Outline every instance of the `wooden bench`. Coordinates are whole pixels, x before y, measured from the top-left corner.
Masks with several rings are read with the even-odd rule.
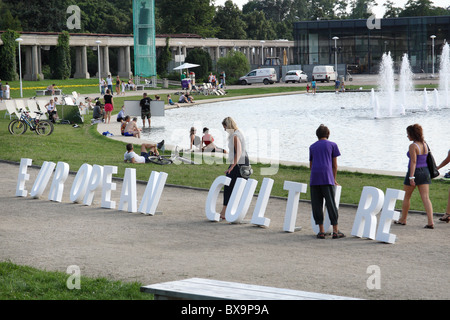
[[[190,279],[168,282],[145,286],[140,287],[140,292],[150,293],[154,294],[154,300],[358,300],[358,299],[346,297],[302,291],[255,285],[251,285],[233,282],[228,282],[208,279],[196,278],[190,278]]]

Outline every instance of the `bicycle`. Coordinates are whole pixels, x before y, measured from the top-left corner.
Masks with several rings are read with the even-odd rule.
[[[30,130],[35,131],[39,135],[45,135],[45,136],[49,135],[53,132],[54,128],[53,124],[48,120],[39,120],[43,113],[38,111],[33,111],[38,115],[34,118],[31,117],[28,111],[20,109],[20,117],[11,121],[8,126],[9,132],[14,135],[19,135],[24,134],[30,126]]]
[[[188,164],[198,164],[196,162],[186,158],[185,158],[179,155],[180,151],[178,151],[178,145],[172,153],[171,151],[171,155],[157,155],[159,156],[153,155],[148,157],[149,161],[156,164],[161,165],[166,165],[174,163],[181,162]]]

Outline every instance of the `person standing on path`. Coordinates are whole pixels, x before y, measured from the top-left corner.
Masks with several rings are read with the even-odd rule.
[[[111,113],[113,111],[114,107],[113,97],[110,90],[108,89],[107,88],[106,93],[104,96],[104,102],[105,118],[105,123],[110,123]]]
[[[341,155],[337,144],[328,140],[330,133],[329,128],[322,124],[316,130],[317,141],[309,147],[309,157],[311,173],[310,178],[310,185],[311,203],[313,215],[316,224],[319,225],[319,232],[316,237],[320,239],[325,239],[325,235],[323,223],[324,218],[323,205],[324,199],[333,230],[333,239],[342,238],[346,236],[338,230],[338,210],[335,201],[335,186],[339,184],[336,182],[337,168],[337,157]]]
[[[431,201],[429,197],[429,186],[431,183],[431,179],[429,170],[427,164],[428,147],[424,139],[422,127],[418,124],[414,124],[407,127],[407,137],[412,142],[409,147],[407,154],[409,161],[407,173],[404,182],[404,188],[405,194],[402,206],[402,211],[400,219],[398,221],[394,221],[395,224],[406,225],[406,221],[410,205],[410,201],[412,194],[416,187],[418,188],[422,201],[424,205],[428,220],[428,224],[423,228],[430,229],[434,229],[433,216],[433,209]]]
[[[233,190],[235,184],[238,178],[242,178],[240,171],[240,165],[249,165],[249,159],[247,155],[246,146],[243,134],[242,133],[237,126],[235,122],[231,117],[226,117],[222,122],[223,127],[225,131],[229,134],[228,140],[229,148],[229,153],[228,160],[230,164],[226,172],[225,173],[227,177],[231,178],[231,181],[229,185],[224,187],[224,196],[223,207],[220,214],[220,218],[224,220],[227,206]]]
[[[441,221],[443,221],[449,223],[450,221],[450,188],[449,190],[448,203],[447,202],[446,214],[442,217],[438,219]],[[445,158],[437,168],[438,170],[442,168],[448,164],[449,162],[450,164],[450,151],[449,149],[447,157]],[[448,177],[446,176],[450,173],[447,173],[445,177]]]

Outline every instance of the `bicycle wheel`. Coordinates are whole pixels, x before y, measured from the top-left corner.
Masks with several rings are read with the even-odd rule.
[[[54,128],[53,124],[49,121],[45,120],[40,120],[36,127],[36,133],[40,135],[45,135],[45,136],[49,135],[53,132]]]
[[[149,158],[148,156],[149,161],[156,164],[161,165],[165,165],[172,164],[173,162],[173,161],[167,158],[159,156],[150,156]]]
[[[8,128],[9,132],[14,135],[20,135],[26,132],[27,130],[27,125],[25,122],[18,120],[20,119],[16,119],[14,120],[13,120],[9,123]]]

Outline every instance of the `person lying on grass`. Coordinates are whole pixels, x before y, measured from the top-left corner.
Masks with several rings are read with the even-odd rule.
[[[127,163],[127,162],[134,163],[148,163],[150,162],[148,158],[149,157],[154,155],[159,156],[158,148],[160,149],[163,145],[164,144],[164,140],[163,139],[160,143],[156,144],[142,144],[141,147],[141,153],[142,154],[138,155],[134,152],[134,148],[132,143],[126,145],[126,150],[127,150],[124,155],[124,162]]]

